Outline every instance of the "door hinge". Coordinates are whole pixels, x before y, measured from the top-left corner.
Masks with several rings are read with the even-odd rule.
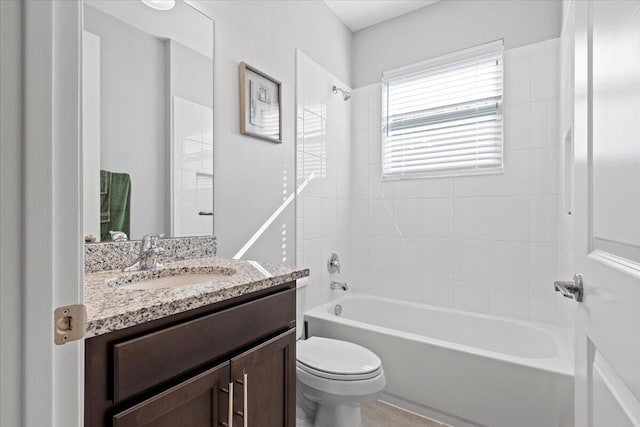
[[[68,342],[78,340],[84,337],[84,335],[86,324],[86,307],[82,304],[73,305],[60,307],[55,309],[54,316],[54,341],[56,345],[62,345]]]

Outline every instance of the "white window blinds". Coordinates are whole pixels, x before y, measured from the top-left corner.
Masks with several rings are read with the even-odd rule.
[[[383,119],[382,130],[382,162],[383,178],[387,179],[501,172],[503,163],[502,113],[503,87],[503,43],[499,41],[383,73],[382,90]]]

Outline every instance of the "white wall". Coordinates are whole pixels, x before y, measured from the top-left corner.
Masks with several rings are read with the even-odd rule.
[[[296,71],[297,111],[297,141],[296,145],[297,161],[296,183],[301,190],[296,200],[297,205],[296,214],[297,263],[310,269],[310,277],[299,281],[298,302],[298,322],[302,325],[302,313],[340,295],[345,291],[330,289],[330,281],[349,282],[350,258],[349,235],[351,127],[351,101],[345,101],[341,94],[332,94],[333,84],[350,91],[350,88],[303,53],[298,50]],[[341,273],[329,274],[327,267],[327,261],[332,253],[337,253],[341,263]]]
[[[213,59],[198,52],[173,40],[168,40],[169,58],[169,97],[177,96],[213,109],[213,102],[214,64]]]
[[[444,0],[416,11],[359,31],[354,35],[353,86],[357,88],[380,81],[381,75],[383,71],[502,38],[507,49],[513,48],[558,37],[560,33],[561,19],[561,0],[519,0],[515,1],[493,0]]]
[[[138,1],[121,1],[83,0],[84,4],[89,5],[127,24],[161,40],[172,40],[197,52],[209,58],[213,58],[214,29],[211,19],[202,13],[195,13],[192,7],[182,1],[176,2],[174,7],[168,11],[159,12]]]
[[[131,239],[139,239],[146,233],[169,232],[169,194],[165,190],[169,184],[167,124],[168,120],[167,99],[168,78],[167,73],[167,52],[163,41],[85,4],[84,15],[85,30],[100,36],[101,43],[101,151],[100,160],[102,169],[112,172],[127,173],[131,176]]]
[[[21,1],[2,1],[0,5],[0,63],[2,67],[0,74],[0,141],[0,192],[2,196],[0,200],[0,264],[0,378],[0,426],[23,426],[22,409],[23,389],[22,378],[23,357],[22,344],[22,286],[24,277],[22,273],[23,233],[23,207],[22,202],[23,184],[23,137],[22,128],[23,110],[22,87],[23,79],[22,52],[23,9]]]
[[[294,190],[295,171],[295,49],[299,48],[315,59],[341,80],[350,82],[351,33],[322,1],[218,1],[214,2],[190,0],[190,2],[213,18],[215,25],[214,141],[215,207],[215,233],[219,241],[218,252],[221,256],[233,256],[252,236]],[[238,68],[241,60],[282,81],[282,104],[283,144],[275,144],[239,134],[239,97]],[[265,232],[243,258],[291,264],[295,262],[295,215],[293,202]]]
[[[352,282],[357,290],[380,295],[521,319],[558,323],[557,297],[551,288],[557,274],[559,188],[558,73],[559,39],[547,41],[505,51],[504,134],[505,174],[417,180],[381,181],[380,150],[380,84],[375,84],[354,90],[352,174],[352,251],[353,265]]]
[[[82,151],[83,179],[83,236],[93,235],[98,242],[101,236],[100,199],[100,152],[101,148],[100,139],[101,131],[100,120],[101,116],[100,111],[100,37],[87,31],[83,31],[82,58],[83,87],[82,96],[83,113],[82,118],[82,141],[83,147]]]

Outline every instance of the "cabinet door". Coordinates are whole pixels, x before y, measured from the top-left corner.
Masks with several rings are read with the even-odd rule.
[[[229,362],[227,362],[193,377],[178,385],[114,416],[113,421],[113,427],[216,427],[228,425],[229,409],[229,378],[230,369]]]
[[[266,342],[231,360],[231,376],[234,382],[234,427],[295,427],[295,408],[296,388],[295,365],[296,361],[295,350],[295,328]]]

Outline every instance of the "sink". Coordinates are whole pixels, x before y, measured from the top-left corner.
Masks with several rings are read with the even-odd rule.
[[[232,276],[236,273],[235,269],[227,267],[169,267],[158,270],[146,270],[127,273],[124,273],[107,281],[107,285],[120,289],[139,290],[168,289],[200,284],[208,284],[215,283],[228,278]]]

